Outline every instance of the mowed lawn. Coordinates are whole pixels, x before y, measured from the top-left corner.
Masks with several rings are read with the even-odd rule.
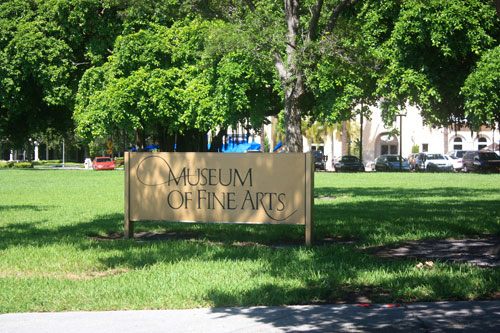
[[[172,309],[227,306],[301,304],[351,302],[362,299],[374,302],[393,302],[483,299],[499,298],[500,292],[500,269],[474,267],[464,264],[438,262],[430,269],[417,267],[417,259],[379,259],[363,250],[372,246],[397,244],[408,240],[477,237],[500,234],[500,175],[461,174],[387,173],[344,174],[334,173],[316,173],[315,181],[315,226],[316,246],[304,247],[304,226],[155,223],[136,223],[136,232],[153,231],[166,233],[171,238],[158,241],[116,240],[116,233],[123,233],[123,191],[124,175],[122,171],[98,172],[82,170],[0,170],[0,313],[46,311],[141,309]]]

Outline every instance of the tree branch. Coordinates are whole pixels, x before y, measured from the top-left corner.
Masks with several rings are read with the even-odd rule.
[[[500,0],[493,0],[497,13],[497,14],[500,19]]]
[[[75,63],[77,62],[73,62],[71,63],[75,66],[86,65],[91,64],[88,62],[83,62]]]
[[[212,19],[223,19],[223,17],[220,17],[219,13],[216,12],[211,9],[209,1],[205,0],[196,0],[198,1],[193,1],[192,6],[195,11],[196,12],[201,15],[207,18]]]
[[[256,9],[255,5],[252,0],[245,0],[246,3],[250,10],[254,13]]]
[[[318,0],[316,5],[314,8],[309,26],[307,38],[307,42],[314,41],[315,39],[317,34],[318,24],[320,16],[324,1],[322,0]]]
[[[289,74],[286,69],[284,62],[281,56],[278,51],[275,51],[274,54],[273,59],[275,67],[278,72],[279,77],[282,84],[287,81]]]
[[[334,26],[338,19],[341,12],[357,3],[360,0],[342,0],[333,10],[323,33],[324,36],[332,31]]]

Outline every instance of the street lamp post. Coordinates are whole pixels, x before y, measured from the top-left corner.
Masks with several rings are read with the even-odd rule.
[[[360,117],[360,141],[359,154],[359,158],[361,165],[363,162],[362,156],[363,144],[363,104],[361,104]]]
[[[397,114],[396,117],[400,117],[400,138],[399,143],[400,141],[399,158],[399,163],[400,171],[402,171],[402,117],[406,116],[406,114]]]

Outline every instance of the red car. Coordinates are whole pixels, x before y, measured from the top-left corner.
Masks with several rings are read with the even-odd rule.
[[[112,158],[106,157],[96,157],[93,161],[93,169],[96,170],[114,170],[115,168],[115,162],[110,159]]]

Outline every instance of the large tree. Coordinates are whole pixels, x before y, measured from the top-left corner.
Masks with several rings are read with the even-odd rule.
[[[270,0],[237,2],[225,1],[193,0],[194,7],[206,17],[227,21],[223,30],[216,30],[214,40],[217,45],[228,50],[247,50],[263,63],[273,66],[280,86],[283,102],[285,134],[285,147],[290,151],[302,151],[301,117],[315,110],[329,115],[333,119],[350,118],[353,107],[357,101],[362,100],[371,93],[369,85],[357,75],[367,69],[372,70],[377,66],[365,55],[369,48],[360,47],[364,39],[359,35],[360,27],[355,19],[357,11],[361,8],[361,0],[311,1],[287,0],[282,1]],[[365,74],[368,79],[372,74]]]
[[[494,48],[484,53],[473,71],[466,80],[462,90],[465,101],[465,115],[469,124],[473,129],[477,129],[482,125],[488,125],[494,128],[500,124],[500,44]],[[500,0],[494,0],[498,18],[500,21]]]
[[[121,36],[117,39],[112,55],[104,65],[89,69],[81,80],[75,113],[78,133],[87,141],[108,135],[118,129],[136,136],[138,149],[144,148],[147,135],[159,142],[162,150],[172,150],[175,142],[178,151],[203,151],[207,149],[207,133],[210,129],[217,134],[213,148],[220,148],[221,138],[228,126],[234,127],[242,123],[258,129],[267,115],[272,113],[279,101],[272,85],[272,74],[241,51],[223,54],[205,49],[208,32],[212,24],[219,24],[196,19],[194,14],[184,20],[179,20],[169,27],[153,23],[143,27],[137,32]]]
[[[379,83],[379,95],[384,98],[383,108],[385,120],[389,122],[408,103],[419,106],[425,123],[436,126],[445,126],[455,123],[472,125],[472,119],[486,121],[485,117],[476,117],[473,113],[482,112],[479,108],[467,109],[463,88],[467,81],[472,84],[471,75],[476,77],[475,84],[482,80],[477,79],[478,74],[474,74],[478,62],[493,55],[488,51],[500,44],[500,23],[492,1],[458,0],[399,1],[390,4],[394,9],[391,14],[394,18],[371,27],[376,37],[381,25],[390,34],[383,34],[376,42],[383,53],[386,63],[386,71]],[[384,16],[384,8],[380,6],[377,10]],[[478,105],[474,101],[469,100],[468,105]],[[470,88],[466,92],[473,92]],[[475,94],[474,99],[480,95]]]
[[[63,135],[72,132],[73,125],[72,118],[74,99],[80,78],[87,68],[93,65],[102,63],[107,57],[116,37],[122,29],[122,18],[120,14],[124,2],[115,2],[96,0],[8,0],[0,2],[0,137],[7,140],[11,146],[22,146],[30,137],[34,137],[50,128]]]
[[[124,31],[132,32],[151,22],[166,24],[183,14],[178,10],[180,6],[177,2],[158,0],[145,1],[125,0],[114,1],[104,0],[6,0],[0,2],[0,137],[15,146],[21,146],[31,137],[50,128],[60,133],[71,132],[73,127],[72,116],[78,84],[84,72],[91,67],[102,65],[112,52],[116,37]]]

